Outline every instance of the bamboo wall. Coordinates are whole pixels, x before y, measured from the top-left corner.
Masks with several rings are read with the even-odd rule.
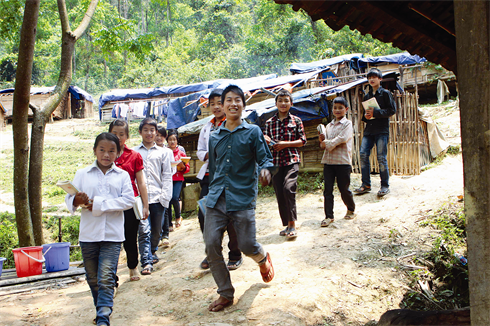
[[[430,152],[426,124],[419,120],[418,109],[416,103],[415,95],[407,92],[400,94],[397,90],[394,94],[397,105],[397,113],[390,118],[390,134],[387,157],[390,174],[407,175],[418,175],[422,166],[427,165],[430,161]],[[353,123],[354,132],[353,155],[353,171],[360,174],[360,159],[359,152],[364,128],[364,124],[361,119],[363,114],[362,101],[362,94],[360,91],[360,85],[355,88],[347,91],[343,94],[348,101],[352,109],[348,111],[348,117]],[[379,172],[376,154],[376,147],[374,147],[370,159],[372,172]]]
[[[397,103],[397,113],[390,118],[390,134],[387,157],[390,174],[395,175],[420,175],[421,167],[431,162],[426,123],[419,120],[418,112],[414,94],[408,93],[400,94],[397,90],[394,95]],[[365,123],[361,119],[363,114],[361,85],[340,94],[347,99],[350,109],[347,114],[347,118],[351,120],[353,124],[353,173],[360,173],[360,157],[359,152]],[[301,148],[301,157],[300,172],[320,172],[324,169],[321,160],[324,152],[319,146],[317,125],[321,123],[327,124],[326,119],[318,119],[303,122],[308,144]],[[180,139],[181,145],[185,147],[188,156],[192,158],[190,162],[190,172],[186,175],[186,179],[191,179],[195,177],[203,163],[197,159],[197,145],[199,134],[194,135],[182,135]],[[376,155],[376,147],[374,147],[370,159],[372,172],[379,173]]]

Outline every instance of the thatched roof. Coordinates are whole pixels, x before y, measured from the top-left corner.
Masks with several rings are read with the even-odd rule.
[[[424,57],[430,61],[439,64],[456,73],[456,41],[454,19],[453,1],[351,1],[273,0],[278,4],[292,4],[294,10],[304,9],[314,20],[323,19],[328,26],[337,31],[346,25],[359,31],[363,34],[370,34],[375,38],[399,48]]]

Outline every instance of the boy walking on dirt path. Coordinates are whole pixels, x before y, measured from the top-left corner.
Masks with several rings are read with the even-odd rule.
[[[372,149],[376,144],[381,183],[381,188],[378,193],[379,198],[384,196],[390,192],[389,185],[389,172],[387,160],[387,148],[389,137],[389,127],[390,123],[389,118],[396,113],[396,105],[391,93],[381,86],[382,75],[380,70],[373,68],[368,72],[367,77],[370,87],[369,93],[364,96],[363,101],[370,99],[375,97],[378,103],[380,108],[375,108],[370,110],[366,110],[362,119],[366,124],[363,135],[360,152],[362,184],[358,189],[353,191],[357,194],[364,194],[371,191],[371,185],[370,174],[371,170],[369,158]]]
[[[150,213],[149,218],[151,233],[151,251],[154,264],[160,261],[156,253],[161,235],[165,212],[169,205],[170,200],[172,196],[172,179],[171,160],[172,152],[157,146],[155,139],[158,131],[156,121],[151,118],[146,118],[140,123],[139,132],[142,138],[142,143],[132,149],[141,154],[144,164],[144,168],[145,180],[147,184],[148,200]]]
[[[348,109],[348,103],[344,97],[338,97],[333,100],[333,105],[332,112],[335,118],[326,126],[326,134],[319,133],[320,148],[325,149],[325,151],[321,162],[324,166],[323,174],[324,176],[324,206],[325,218],[321,223],[321,227],[327,227],[334,222],[334,214],[333,210],[334,204],[334,199],[333,192],[335,179],[342,199],[347,208],[347,212],[344,218],[349,220],[354,218],[355,205],[352,193],[349,189],[350,184],[350,180],[352,156],[352,145],[353,131],[352,122],[345,117]]]
[[[222,90],[220,89],[215,89],[210,94],[208,98],[208,108],[210,108],[214,116],[203,128],[200,133],[198,142],[197,153],[198,158],[204,163],[201,168],[197,176],[200,180],[201,190],[199,198],[201,199],[208,194],[210,181],[209,176],[209,167],[208,169],[209,156],[208,147],[210,134],[220,127],[226,119],[226,117],[221,100]],[[236,232],[231,221],[227,227],[227,229],[229,240],[228,246],[229,250],[229,259],[227,266],[229,270],[237,270],[242,264],[243,260],[241,252],[238,246]],[[204,223],[205,217],[203,212],[199,208],[198,213],[198,218],[201,230],[204,235]],[[209,269],[209,264],[207,258],[204,259],[199,266],[203,269]]]
[[[225,263],[222,252],[222,239],[224,231],[229,223],[233,222],[237,234],[238,246],[243,253],[258,263],[263,282],[270,282],[275,275],[270,256],[256,240],[255,211],[257,192],[257,177],[260,173],[259,179],[262,185],[268,185],[271,179],[271,174],[269,170],[273,168],[272,157],[260,128],[241,119],[242,112],[245,106],[245,97],[243,92],[238,86],[230,85],[223,92],[221,98],[226,116],[226,120],[217,131],[210,135],[209,146],[209,174],[210,180],[209,191],[206,202],[206,211],[204,231],[204,236],[207,257],[213,277],[218,287],[219,298],[208,307],[209,311],[217,312],[233,304],[234,292],[229,271]]]
[[[273,163],[278,169],[272,180],[278,204],[280,216],[283,224],[286,228],[279,233],[280,236],[285,236],[288,238],[296,238],[298,234],[294,224],[297,220],[296,203],[295,197],[296,193],[300,159],[300,155],[298,148],[306,145],[306,138],[302,122],[300,118],[293,115],[289,112],[293,102],[292,97],[290,92],[286,90],[280,90],[276,96],[275,100],[278,111],[275,115],[266,122],[264,137],[268,144],[272,147]]]

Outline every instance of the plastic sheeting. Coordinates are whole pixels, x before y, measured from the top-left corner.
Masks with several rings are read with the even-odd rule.
[[[93,97],[87,92],[83,90],[76,86],[69,86],[68,90],[69,94],[70,92],[74,98],[78,100],[82,99],[82,98],[88,101],[93,103]],[[30,92],[31,95],[42,94],[48,94],[54,91],[55,86],[51,86],[53,87],[31,87]],[[12,93],[14,92],[14,88],[10,88],[8,89],[0,90],[0,94],[7,93]]]
[[[176,85],[164,87],[137,89],[118,89],[102,94],[99,99],[99,108],[102,108],[107,102],[114,101],[122,101],[132,99],[146,99],[150,100],[154,97],[163,96],[173,94],[200,92],[210,89],[218,88],[222,88],[222,85],[235,82],[239,84],[241,83],[245,84],[277,77],[276,73],[267,75],[249,78],[239,79],[235,81],[228,79],[221,79],[186,85]]]
[[[367,67],[367,63],[373,64],[380,63],[393,63],[401,65],[406,65],[417,64],[422,63],[428,61],[422,57],[422,58],[417,55],[412,55],[408,52],[399,53],[390,55],[374,57],[360,58],[358,61],[360,68]]]
[[[292,63],[290,67],[291,73],[301,73],[310,72],[316,70],[325,69],[333,65],[347,61],[351,61],[355,62],[358,58],[363,58],[363,53],[355,53],[353,54],[344,55],[322,60],[308,63]]]

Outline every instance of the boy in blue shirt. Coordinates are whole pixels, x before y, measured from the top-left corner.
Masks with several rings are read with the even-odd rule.
[[[218,288],[219,298],[207,308],[214,312],[219,311],[232,304],[234,297],[234,289],[231,282],[230,274],[223,257],[221,244],[224,230],[231,221],[234,225],[240,250],[259,264],[261,274],[264,282],[270,282],[274,276],[274,272],[270,256],[256,240],[255,215],[255,208],[257,193],[257,177],[260,172],[259,180],[263,186],[267,185],[271,181],[272,157],[260,128],[241,119],[242,112],[245,106],[245,97],[243,91],[235,85],[229,85],[223,92],[221,97],[227,120],[214,132],[210,135],[209,144],[209,177],[211,181],[206,202],[206,213],[204,231],[204,237],[209,265]]]
[[[371,185],[370,174],[371,170],[369,158],[372,149],[376,144],[377,152],[377,158],[379,166],[381,184],[381,188],[378,193],[379,198],[384,196],[390,192],[389,185],[389,172],[387,160],[387,147],[389,139],[389,127],[390,123],[389,118],[396,113],[396,105],[391,93],[381,86],[382,75],[380,69],[372,68],[367,75],[368,82],[371,87],[369,93],[364,96],[363,101],[375,97],[379,105],[380,109],[366,110],[362,119],[366,124],[363,135],[360,152],[362,181],[362,186],[353,191],[360,195],[371,191]]]

